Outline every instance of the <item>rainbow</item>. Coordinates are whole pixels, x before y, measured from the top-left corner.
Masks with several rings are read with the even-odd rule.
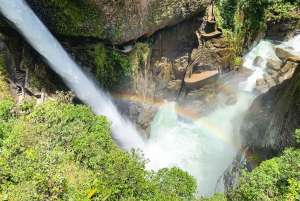
[[[210,123],[201,118],[197,114],[193,113],[182,107],[177,106],[179,107],[167,107],[169,110],[174,112],[179,116],[184,118],[209,131],[215,135],[216,137],[221,139],[232,147],[236,150],[238,151],[240,147],[236,144],[232,142],[230,138],[227,134]],[[151,101],[143,100],[142,98],[135,95],[129,94],[114,94],[113,97],[115,100],[123,102],[130,102],[141,103],[139,104],[155,107],[159,109],[165,105],[165,102],[160,101],[155,103]]]

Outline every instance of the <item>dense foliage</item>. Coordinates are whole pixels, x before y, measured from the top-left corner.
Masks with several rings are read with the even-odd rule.
[[[130,88],[131,80],[137,81],[138,77],[137,69],[144,68],[150,51],[149,47],[151,44],[151,42],[147,43],[147,42],[137,42],[133,50],[129,53],[124,53],[117,50],[113,48],[110,49],[106,47],[101,42],[89,48],[88,52],[92,59],[93,67],[94,65],[95,78],[99,81],[103,88],[108,89],[112,91],[117,88],[117,89],[124,88]]]
[[[293,148],[288,148],[283,152],[281,156],[273,158],[269,160],[262,162],[260,166],[256,168],[250,173],[244,172],[238,183],[238,187],[230,194],[230,200],[236,200],[238,201],[243,200],[247,201],[258,200],[276,200],[280,201],[285,200],[299,200],[300,198],[300,150]]]
[[[33,109],[30,114],[24,115],[17,113],[13,100],[1,100],[0,105],[0,200],[123,200],[193,200],[196,189],[196,180],[187,173],[175,167],[170,169],[165,168],[156,172],[144,170],[146,162],[139,150],[132,150],[131,154],[119,149],[114,143],[110,136],[110,123],[104,116],[96,117],[88,106],[70,104],[65,101],[55,102],[51,101],[40,105]]]
[[[41,18],[43,22],[47,24],[47,27],[55,29],[56,33],[75,36],[87,36],[102,37],[105,33],[104,27],[105,17],[99,17],[94,11],[90,4],[86,1],[55,0],[41,0],[37,1],[33,0],[26,0],[32,7],[36,14]]]
[[[218,24],[223,30],[224,40],[228,42],[230,47],[231,47],[235,50],[235,54],[238,55],[241,53],[243,47],[248,45],[252,43],[251,41],[261,32],[263,32],[266,26],[266,20],[268,16],[276,20],[288,19],[292,18],[299,19],[299,16],[295,15],[290,10],[291,8],[299,6],[299,1],[293,0],[290,1],[286,0],[217,0],[216,3],[215,13],[217,18]]]

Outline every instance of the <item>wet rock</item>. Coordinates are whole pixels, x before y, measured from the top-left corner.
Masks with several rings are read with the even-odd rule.
[[[291,53],[281,48],[277,47],[275,52],[278,58],[282,60],[283,62],[284,58],[288,57],[292,55]]]
[[[291,78],[294,73],[295,69],[297,66],[297,65],[295,62],[294,65],[291,65],[288,71],[280,76],[279,79],[279,83],[280,83],[286,79],[287,79]]]
[[[295,62],[299,62],[300,61],[300,57],[295,55],[290,55],[286,57],[285,57],[283,61],[284,62],[288,61]]]
[[[180,90],[182,82],[182,80],[172,80],[171,82],[170,80],[167,86],[167,89],[170,91],[174,91],[178,92]]]
[[[253,61],[252,65],[258,67],[264,67],[262,66],[263,62],[263,58],[261,56],[257,56]]]
[[[296,31],[295,27],[297,26],[298,20],[296,17],[294,19],[292,18],[280,20],[278,20],[274,18],[269,18],[267,21],[267,25],[266,36],[265,38],[273,40],[284,41],[289,39],[293,37]],[[297,14],[293,16],[298,16],[300,14]]]
[[[149,36],[158,30],[168,26],[171,26],[179,23],[186,19],[188,19],[206,9],[210,2],[207,0],[200,1],[190,0],[184,0],[180,1],[174,0],[165,1],[157,0],[121,0],[116,1],[110,0],[89,0],[79,1],[73,4],[67,4],[61,7],[55,3],[50,1],[46,3],[44,1],[28,0],[27,1],[42,20],[50,27],[53,32],[75,36],[80,36],[95,37],[107,40],[109,38],[119,44],[129,41],[135,40],[144,35]],[[77,23],[73,22],[68,25],[68,18],[71,22],[75,18]],[[61,27],[68,27],[73,26],[68,31]],[[64,12],[67,8],[71,11],[76,10],[76,12]],[[59,18],[60,16],[61,20],[58,22]],[[79,22],[81,26],[77,26]]]
[[[280,72],[281,76],[282,75],[288,72],[291,68],[295,68],[297,65],[297,63],[291,61],[287,61],[284,65]]]
[[[267,73],[272,76],[277,76],[278,72],[274,70],[270,69],[269,70],[268,68]]]
[[[265,79],[257,79],[256,82],[256,86],[264,86],[265,84]]]
[[[232,105],[236,104],[237,100],[237,94],[233,94],[229,96],[225,104],[226,105]]]
[[[276,85],[276,84],[275,80],[271,77],[269,77],[265,79],[266,84],[268,88],[270,88]]]
[[[266,73],[264,73],[263,76],[264,79],[271,77],[271,75]]]
[[[296,93],[292,96],[293,92],[298,81],[298,73],[300,72],[300,68],[297,67],[294,74],[291,78],[284,81],[281,84],[274,86],[267,92],[258,96],[247,111],[242,124],[240,132],[242,137],[242,148],[251,150],[255,153],[263,157],[263,159],[268,159],[275,156],[287,147],[294,146],[298,146],[294,137],[295,129],[300,128],[300,106],[298,101],[300,97],[300,93]]]
[[[264,86],[255,86],[253,89],[253,93],[254,95],[258,95],[262,93],[265,93],[267,90],[266,86],[262,85]]]
[[[280,62],[275,60],[269,59],[267,62],[266,67],[267,65],[267,68],[272,70],[279,71],[281,68],[281,63]]]

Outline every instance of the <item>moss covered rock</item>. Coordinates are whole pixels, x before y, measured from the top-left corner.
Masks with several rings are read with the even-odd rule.
[[[205,10],[210,1],[208,0],[164,0],[166,1],[154,0],[149,1],[141,0],[83,0],[79,1],[63,0],[26,0],[32,8],[51,30],[57,33],[73,36],[79,36],[94,37],[104,39],[108,39],[113,43],[121,43],[139,38],[144,35],[150,35],[157,30],[167,26],[173,25],[198,13]]]

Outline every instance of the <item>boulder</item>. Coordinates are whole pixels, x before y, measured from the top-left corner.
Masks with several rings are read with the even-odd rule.
[[[297,63],[289,61],[287,61],[284,65],[280,72],[281,76],[282,75],[288,72],[291,68],[295,68],[297,65]]]
[[[264,79],[271,77],[271,75],[267,73],[264,73],[263,76]]]
[[[283,61],[284,61],[284,57],[285,58],[292,55],[291,53],[281,48],[277,47],[275,51],[276,54],[278,58],[282,60]]]
[[[295,55],[290,55],[284,58],[284,62],[288,61],[295,62],[299,62],[300,61],[300,57]]]
[[[228,105],[232,105],[236,104],[237,100],[237,94],[233,94],[229,96],[225,104]]]
[[[274,77],[277,77],[279,73],[278,72],[274,70],[268,69],[267,72],[268,74]]]
[[[287,72],[286,73],[281,75],[279,78],[279,83],[280,83],[286,79],[288,79],[292,77],[296,68],[298,65],[298,63],[291,63],[289,68]]]
[[[271,77],[269,77],[265,79],[266,84],[268,88],[270,88],[276,85],[276,84],[275,80]]]
[[[256,82],[256,86],[264,86],[265,84],[265,79],[257,79]]]
[[[271,70],[279,71],[281,68],[281,62],[271,59],[268,59],[267,64],[266,65],[268,69],[273,69]]]
[[[255,86],[253,89],[253,93],[254,95],[258,95],[267,91],[267,88],[264,86]]]
[[[252,65],[258,67],[264,67],[262,66],[263,64],[263,58],[261,56],[257,56],[253,61]]]

